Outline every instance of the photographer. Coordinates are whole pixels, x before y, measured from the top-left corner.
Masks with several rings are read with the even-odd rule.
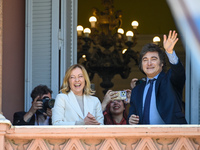
[[[34,88],[31,94],[32,101],[32,105],[28,112],[20,111],[22,112],[17,112],[14,114],[13,125],[51,125],[51,120],[52,112],[50,108],[45,108],[45,111],[44,109],[43,102],[45,102],[47,98],[48,100],[51,99],[52,90],[50,89],[45,85],[38,85],[38,86]]]

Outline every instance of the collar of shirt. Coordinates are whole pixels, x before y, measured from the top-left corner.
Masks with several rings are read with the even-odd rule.
[[[160,73],[156,75],[153,79],[156,79],[156,81]],[[150,79],[147,77],[146,84],[147,85],[148,84]]]
[[[49,116],[45,117],[44,115],[38,115],[38,117],[35,113],[35,125],[49,125],[49,121],[50,117]]]

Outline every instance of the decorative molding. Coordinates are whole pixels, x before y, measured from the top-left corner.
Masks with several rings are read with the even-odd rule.
[[[120,145],[119,144],[115,138],[107,138],[109,139],[105,139],[103,143],[102,142],[101,146],[99,150],[116,150],[121,149]]]
[[[189,149],[192,150],[196,150],[195,146],[197,145],[193,145],[193,143],[189,140],[191,139],[187,138],[181,137],[183,138],[178,138],[178,139],[172,148],[173,149],[187,149],[185,150]]]
[[[7,149],[5,150],[18,149],[24,149],[28,150],[37,149],[49,150],[53,149],[60,150],[121,150],[159,150],[182,149],[187,149],[194,150],[200,148],[200,125],[159,125],[155,126],[153,125],[133,126],[129,125],[117,126],[105,126],[107,125],[99,126],[14,126],[4,121],[0,120],[0,146],[1,144],[0,150]]]
[[[140,141],[135,149],[138,150],[145,150],[147,149],[150,150],[148,149],[152,150],[150,149],[155,150],[159,150],[155,143],[154,142],[152,138],[148,137],[146,138],[141,139],[141,141]]]

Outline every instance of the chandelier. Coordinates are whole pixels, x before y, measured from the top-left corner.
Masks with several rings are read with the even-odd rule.
[[[136,65],[138,65],[138,58],[139,54],[132,49],[137,43],[137,37],[138,31],[137,33],[138,22],[134,20],[131,24],[133,27],[133,31],[127,31],[125,36],[124,31],[121,27],[122,25],[122,10],[114,11],[113,0],[101,0],[104,7],[104,11],[101,11],[96,8],[93,9],[93,16],[89,18],[91,24],[91,28],[87,28],[83,29],[81,25],[77,26],[78,44],[78,54],[77,58],[78,62],[85,66],[91,81],[96,73],[103,79],[100,85],[104,90],[104,94],[108,89],[112,88],[114,84],[111,81],[114,76],[118,74],[124,79],[128,78],[131,71],[129,64],[132,58],[134,60]]]

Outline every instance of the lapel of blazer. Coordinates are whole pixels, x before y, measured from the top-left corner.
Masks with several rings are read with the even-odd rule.
[[[79,105],[76,98],[75,94],[71,91],[70,91],[67,96],[68,97],[67,100],[68,102],[75,111],[80,117],[80,118],[84,119],[84,117]]]
[[[137,113],[140,113],[136,115],[142,116],[142,112],[143,100],[143,96],[144,90],[146,83],[147,82],[144,82],[140,84],[138,88],[138,93],[140,94],[136,94],[137,96],[136,100],[138,104],[135,106],[139,106],[138,110],[139,112]]]
[[[165,74],[163,71],[159,74],[159,75],[156,81],[155,92],[155,93],[157,97],[158,88],[162,79]]]

